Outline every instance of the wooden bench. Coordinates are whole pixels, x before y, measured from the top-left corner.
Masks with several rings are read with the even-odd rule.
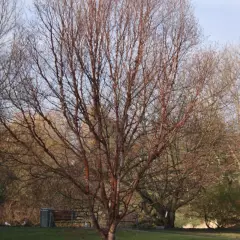
[[[136,227],[138,224],[138,214],[134,213],[132,213],[127,215],[121,220],[121,222],[119,224],[120,227],[131,227],[135,225]]]
[[[65,221],[72,221],[76,219],[75,216],[75,211],[67,210],[54,210],[52,211],[53,215],[54,222]]]
[[[85,228],[87,224],[88,227],[91,227],[91,222],[86,219],[85,218],[85,212],[80,211],[68,210],[53,210],[52,213],[53,220],[54,224],[57,223],[63,223],[72,224],[77,223],[83,225]]]

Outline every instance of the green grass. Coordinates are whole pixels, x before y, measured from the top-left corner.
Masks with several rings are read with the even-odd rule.
[[[52,229],[30,228],[16,228],[0,228],[0,240],[96,240],[100,239],[98,235],[93,231],[89,230],[58,228]],[[208,240],[217,239],[221,240],[240,239],[240,234],[227,233],[225,234],[221,233],[185,232],[168,232],[164,231],[160,232],[129,231],[120,230],[117,235],[117,240],[179,240]]]

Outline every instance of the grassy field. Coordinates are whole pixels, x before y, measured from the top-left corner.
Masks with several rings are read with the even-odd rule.
[[[58,228],[52,229],[30,228],[10,228],[2,227],[0,230],[0,240],[98,240],[99,238],[95,232],[91,230],[70,229]],[[208,240],[217,239],[221,240],[240,239],[240,233],[214,233],[192,232],[168,232],[164,231],[160,232],[129,231],[120,230],[117,235],[117,240],[131,240],[129,239],[138,240]]]

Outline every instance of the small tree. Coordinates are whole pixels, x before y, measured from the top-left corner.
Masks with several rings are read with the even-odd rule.
[[[18,81],[7,90],[9,107],[8,116],[0,120],[12,136],[12,140],[26,149],[26,154],[30,156],[27,161],[21,160],[22,164],[28,165],[38,177],[49,174],[59,176],[80,192],[87,196],[93,224],[104,239],[114,240],[117,226],[128,212],[133,195],[142,177],[156,159],[156,162],[175,134],[185,123],[191,114],[204,87],[214,69],[213,53],[209,51],[197,51],[199,32],[188,1],[182,0],[139,0],[135,1],[129,0],[84,0],[79,1],[53,0],[49,1],[36,1],[35,7],[37,20],[29,35],[14,47]],[[67,151],[65,156],[58,154],[53,146],[48,144],[49,138],[58,139]],[[40,118],[48,138],[44,137],[35,124]],[[96,214],[96,207],[100,208],[105,221],[98,219]],[[52,114],[59,116],[60,121],[52,118]],[[45,154],[39,154],[39,146]],[[26,138],[26,132],[32,141]],[[68,154],[72,156],[70,161]]]
[[[210,227],[210,222],[215,222],[218,227],[221,228],[226,227],[233,226],[240,223],[239,212],[240,214],[239,192],[240,188],[239,187],[239,182],[237,181],[230,180],[228,176],[225,180],[217,185],[210,187],[204,192],[202,193],[200,198],[192,204],[192,210],[197,213],[199,217],[203,218],[205,221],[207,226]]]

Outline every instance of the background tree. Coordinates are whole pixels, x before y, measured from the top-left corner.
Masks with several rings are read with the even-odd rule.
[[[208,175],[212,173],[214,178],[205,185],[200,193],[200,196],[193,201],[190,205],[195,207],[182,210],[188,218],[197,217],[194,213],[198,212],[199,219],[205,220],[206,224],[210,227],[212,223],[216,223],[219,227],[229,225],[237,224],[238,222],[237,218],[234,219],[233,215],[237,213],[237,208],[236,204],[232,202],[226,203],[226,199],[232,194],[235,199],[240,197],[236,192],[238,188],[236,182],[239,181],[239,162],[238,158],[239,154],[238,112],[239,110],[237,102],[238,96],[239,67],[238,52],[237,48],[231,46],[219,51],[219,59],[217,68],[218,70],[213,82],[211,84],[211,88],[209,92],[212,98],[210,103],[217,103],[218,115],[221,120],[221,125],[219,122],[219,128],[218,133],[223,132],[219,136],[218,144],[214,144],[213,155],[209,151],[205,151],[210,158],[209,160],[217,166],[215,168],[213,164],[212,171]],[[230,182],[235,182],[232,186],[228,186]],[[229,219],[226,215],[228,210],[229,212]],[[228,209],[232,207],[232,212]]]
[[[6,80],[9,73],[9,64],[11,48],[11,43],[12,45],[14,31],[17,23],[15,22],[18,20],[17,7],[17,2],[14,0],[0,0],[0,114],[2,114],[3,110],[3,96],[2,96],[4,88],[6,87]]]
[[[220,228],[227,227],[232,227],[239,224],[240,220],[239,215],[240,211],[239,194],[239,182],[238,177],[236,180],[236,176],[227,174],[225,177],[223,177],[222,181],[215,185],[210,187],[204,192],[199,197],[198,201],[194,201],[191,205],[192,211],[198,214],[198,216],[204,219],[207,226],[211,229],[210,223],[213,222]]]
[[[184,127],[175,137],[171,143],[166,149],[165,153],[161,157],[161,164],[153,165],[142,180],[138,190],[143,199],[143,209],[157,225],[163,225],[167,228],[173,228],[174,226],[176,211],[180,208],[187,205],[193,200],[198,197],[202,190],[210,184],[216,183],[221,175],[226,169],[226,164],[219,162],[218,155],[223,153],[219,150],[224,143],[224,138],[226,134],[223,119],[219,119],[218,109],[214,103],[209,106],[203,106],[197,111],[196,109]]]
[[[6,87],[6,83],[9,71],[9,64],[11,48],[11,44],[13,40],[13,36],[16,25],[17,15],[17,6],[16,1],[12,0],[0,0],[0,116],[3,116],[4,112],[4,108],[5,106],[3,93]],[[5,151],[3,151],[3,147],[2,140],[6,137],[4,128],[0,123],[0,206],[6,200],[7,196],[7,188],[12,180],[12,175],[11,170],[2,164],[7,161],[7,155]],[[0,209],[0,218],[1,216],[1,207]]]

